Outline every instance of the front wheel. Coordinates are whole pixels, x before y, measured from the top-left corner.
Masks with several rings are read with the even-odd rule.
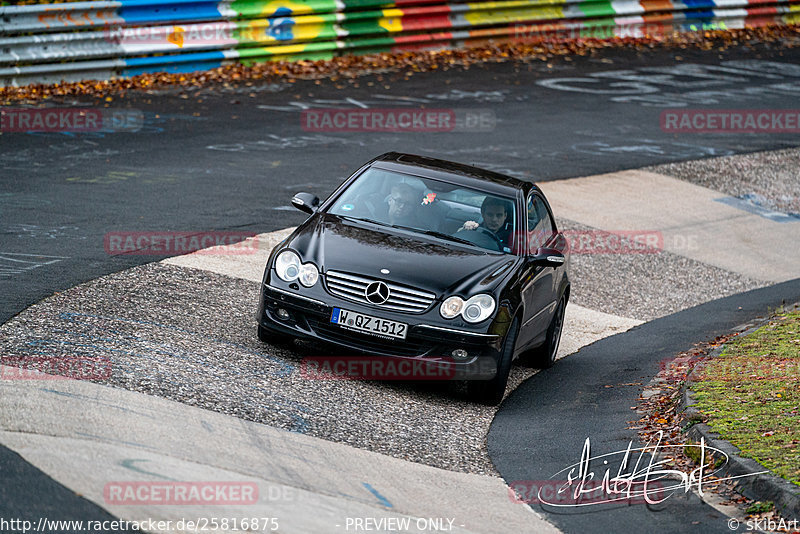
[[[533,352],[530,359],[530,364],[535,367],[542,369],[552,367],[555,362],[560,342],[563,327],[566,304],[566,298],[562,296],[547,331],[546,340],[544,344]]]
[[[505,392],[512,363],[516,341],[519,331],[518,319],[515,318],[511,325],[505,341],[501,355],[500,355],[495,376],[489,380],[472,380],[468,382],[467,389],[469,396],[476,401],[488,405],[498,405],[502,400]]]

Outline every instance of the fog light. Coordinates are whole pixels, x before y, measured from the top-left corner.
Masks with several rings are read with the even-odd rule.
[[[469,355],[467,351],[463,349],[456,349],[452,351],[451,355],[454,359],[458,360],[462,360],[467,359]]]
[[[287,320],[289,317],[289,313],[286,309],[281,308],[277,310],[277,314],[279,318],[283,320]]]

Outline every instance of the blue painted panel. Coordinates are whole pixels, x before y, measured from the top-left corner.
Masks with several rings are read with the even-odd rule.
[[[160,22],[183,21],[214,20],[224,18],[218,9],[218,1],[178,0],[155,2],[151,0],[123,0],[123,5],[118,11],[119,15],[128,23],[132,24]]]
[[[149,57],[133,58],[126,58],[125,63],[128,68],[140,66],[158,65],[161,64],[178,62],[179,63],[185,62],[208,61],[222,61],[225,57],[224,53],[219,51],[212,51],[208,52],[203,52],[183,54],[167,55]]]
[[[718,6],[711,0],[682,0],[682,3],[689,9],[699,9],[703,8],[712,9]]]
[[[128,77],[140,74],[160,72],[179,73],[193,72],[221,67],[225,56],[222,52],[204,52],[187,54],[137,58],[126,58],[125,62],[127,66],[121,70],[122,75]]]

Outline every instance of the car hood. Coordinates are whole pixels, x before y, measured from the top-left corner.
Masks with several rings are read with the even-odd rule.
[[[479,249],[422,235],[359,221],[355,221],[329,214],[316,214],[297,230],[286,245],[299,252],[303,262],[313,261],[323,273],[330,270],[376,278],[434,292],[439,296],[459,293],[466,296],[484,291],[490,291],[511,272],[518,260],[516,256],[486,253]],[[381,269],[388,269],[390,274],[382,274]]]

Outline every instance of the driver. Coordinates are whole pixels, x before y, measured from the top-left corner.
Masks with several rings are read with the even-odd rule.
[[[413,187],[405,183],[399,183],[392,186],[390,195],[388,198],[388,216],[390,224],[396,224],[413,227],[419,225],[419,214],[417,208],[419,201],[418,196]]]
[[[510,224],[508,220],[508,211],[506,202],[495,197],[487,196],[484,200],[481,206],[481,214],[484,221],[479,224],[475,221],[466,221],[458,231],[471,230],[475,230],[479,228],[484,228],[494,234],[504,248],[508,248],[511,231]]]

